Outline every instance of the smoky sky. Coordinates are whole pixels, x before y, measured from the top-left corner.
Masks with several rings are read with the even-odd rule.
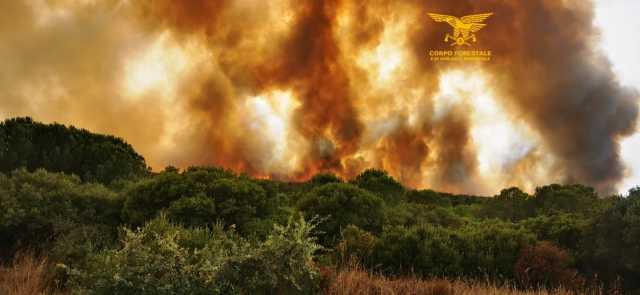
[[[56,121],[120,136],[133,144],[156,170],[166,165],[219,165],[261,177],[294,180],[305,179],[318,172],[332,172],[349,179],[369,167],[385,169],[407,186],[432,188],[456,192],[479,193],[493,192],[503,185],[527,186],[527,176],[538,182],[586,183],[603,192],[612,192],[626,173],[619,152],[619,141],[636,131],[638,91],[620,86],[608,60],[597,49],[599,31],[593,24],[593,5],[588,1],[531,0],[391,1],[291,0],[269,1],[240,0],[144,1],[5,1],[0,4],[0,117],[29,116],[47,122]],[[472,99],[479,94],[463,92],[443,96],[443,77],[452,71],[481,75],[495,102],[511,123],[526,126],[533,147],[505,162],[489,181],[479,155],[482,144],[498,140],[502,133],[479,138],[474,132],[478,121]],[[452,49],[443,39],[452,29],[445,24],[431,21],[428,12],[458,16],[494,12],[471,49],[492,50],[490,62],[451,63],[429,61],[428,51]],[[132,93],[123,87],[132,67],[156,40],[180,53],[186,65],[148,90]],[[150,65],[169,63],[170,57],[162,55]],[[450,100],[459,102],[443,111],[441,105]]]

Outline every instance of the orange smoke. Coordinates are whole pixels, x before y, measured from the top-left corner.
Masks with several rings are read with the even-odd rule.
[[[40,120],[69,123],[124,137],[145,155],[153,167],[216,164],[261,177],[301,180],[319,172],[333,172],[349,179],[367,167],[383,168],[406,185],[469,193],[494,193],[501,187],[515,185],[528,189],[545,182],[583,182],[609,193],[622,178],[625,168],[619,156],[619,140],[633,132],[638,114],[635,91],[619,86],[605,58],[594,49],[597,33],[592,24],[592,5],[584,1],[510,1],[492,0],[430,1],[248,0],[226,1],[119,1],[5,1],[0,6],[3,24],[0,28],[0,56],[7,57],[0,80],[0,117],[31,115]],[[495,13],[478,36],[477,48],[493,50],[490,62],[450,63],[429,61],[428,50],[451,48],[442,38],[452,29],[427,17],[429,12],[460,16],[483,12]]]

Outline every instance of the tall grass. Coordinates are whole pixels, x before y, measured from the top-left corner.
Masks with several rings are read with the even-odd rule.
[[[603,294],[601,290],[591,290],[579,292],[561,289],[555,290],[531,290],[527,291],[519,290],[513,286],[501,286],[486,282],[467,282],[458,280],[434,279],[422,280],[414,277],[400,278],[389,278],[367,272],[357,268],[351,268],[340,271],[336,274],[330,274],[331,278],[328,278],[329,283],[326,289],[326,294],[331,295],[367,295],[371,294],[380,295],[495,295],[569,295],[578,294],[601,295]],[[326,277],[328,271],[324,271]]]
[[[17,254],[11,264],[6,267],[0,267],[0,294],[5,295],[45,295],[56,294],[48,289],[50,281],[47,274],[48,262],[46,258],[39,258],[30,253],[23,252]]]

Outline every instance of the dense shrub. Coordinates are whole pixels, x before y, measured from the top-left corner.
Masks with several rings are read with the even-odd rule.
[[[378,267],[383,273],[395,275],[410,274],[421,276],[442,276],[449,275],[458,276],[463,274],[462,263],[463,258],[459,250],[458,241],[454,234],[444,228],[423,225],[409,228],[401,227],[390,227],[385,229],[375,247],[369,267]]]
[[[454,276],[505,278],[513,277],[513,266],[517,259],[521,248],[533,242],[533,238],[531,234],[517,227],[506,224],[476,223],[471,223],[454,230],[436,226],[424,225],[412,227],[398,227],[386,228],[379,240],[374,251],[373,266],[379,266],[383,272],[396,275],[401,274],[416,274],[422,276]]]
[[[128,222],[135,225],[140,225],[156,216],[163,210],[167,209],[172,220],[191,226],[204,226],[213,224],[220,220],[225,226],[233,225],[243,233],[250,233],[262,228],[258,225],[262,219],[267,219],[279,206],[277,198],[268,199],[266,193],[262,187],[249,179],[238,177],[224,170],[207,168],[194,168],[181,173],[173,171],[164,172],[153,178],[142,181],[128,191],[123,212]]]
[[[333,174],[327,173],[319,173],[321,174],[314,175],[308,182],[314,186],[318,186],[330,183],[338,183],[343,182],[342,179],[337,176]]]
[[[312,234],[316,226],[315,221],[308,223],[302,218],[297,221],[290,219],[287,226],[275,226],[272,232],[265,241],[259,245],[247,255],[239,255],[232,257],[222,269],[217,281],[219,285],[225,286],[223,294],[313,294],[319,291],[320,274],[312,259],[317,251],[322,249]]]
[[[411,190],[406,193],[405,198],[409,202],[428,205],[439,206],[452,206],[451,200],[452,201],[450,196],[444,196],[441,194],[432,190]]]
[[[318,226],[321,233],[321,244],[326,245],[333,245],[338,242],[341,231],[349,225],[354,225],[371,232],[380,232],[382,228],[382,224],[384,220],[384,214],[383,210],[384,202],[381,198],[367,191],[349,184],[337,183],[331,183],[315,188],[304,197],[298,207],[308,219],[317,216],[327,219]]]
[[[356,177],[352,182],[354,184],[359,187],[379,195],[384,199],[388,201],[397,200],[401,197],[404,192],[403,186],[389,175],[386,171],[373,169],[367,169]]]
[[[264,243],[252,244],[238,237],[232,232],[225,232],[220,225],[208,229],[200,228],[185,228],[170,223],[166,217],[162,215],[135,231],[125,229],[125,235],[120,248],[101,252],[90,258],[90,263],[84,268],[68,268],[70,284],[76,294],[305,294],[317,290],[319,275],[312,261],[313,253],[319,249],[310,235],[314,225],[302,220],[290,223],[285,227],[276,227]]]
[[[401,203],[394,206],[386,206],[385,216],[386,218],[385,225],[394,226],[411,226],[423,224],[428,224],[454,228],[461,226],[464,222],[463,218],[456,213],[449,207],[438,207],[431,205],[426,205],[411,203]]]
[[[600,201],[598,196],[593,188],[582,185],[562,185],[554,184],[536,188],[535,196],[531,200],[535,205],[537,215],[549,215],[559,213],[581,213],[586,214],[595,213],[599,206]]]
[[[43,170],[38,170],[32,173],[23,170],[16,170],[9,175],[0,174],[0,231],[0,247],[4,249],[4,253],[10,254],[15,246],[19,245],[23,247],[43,249],[56,239],[62,237],[66,237],[74,231],[81,227],[87,228],[96,227],[101,228],[105,236],[112,235],[120,222],[120,212],[122,205],[122,198],[101,185],[93,184],[82,184],[78,178],[58,173],[49,173]]]
[[[582,267],[591,272],[596,273],[607,281],[615,280],[616,276],[620,276],[627,289],[635,289],[640,288],[640,242],[640,195],[640,188],[635,188],[629,191],[629,197],[618,199],[615,205],[595,219],[585,238],[583,253],[585,261]]]
[[[202,194],[199,194],[193,197],[187,197],[181,198],[171,203],[167,212],[170,219],[187,226],[199,226],[209,224],[216,220],[218,216],[216,213],[216,206],[214,200]]]
[[[512,223],[492,221],[485,221],[481,222],[472,222],[454,231],[459,236],[462,243],[460,251],[463,255],[463,268],[466,276],[477,277],[486,277],[508,279],[513,278],[513,266],[517,260],[522,247],[535,243],[535,237],[532,233],[521,227]]]
[[[535,204],[534,204],[531,196],[517,188],[503,189],[500,194],[491,198],[483,208],[482,213],[483,217],[498,218],[510,221],[517,221],[535,216]]]
[[[337,265],[342,266],[350,266],[355,263],[365,265],[372,265],[370,260],[377,242],[377,238],[372,234],[353,225],[348,225],[342,232],[340,243],[336,247],[335,257]]]
[[[538,240],[545,241],[549,241],[561,247],[576,252],[586,236],[586,231],[590,225],[591,220],[579,214],[568,214],[564,213],[550,216],[542,215],[537,217],[524,220],[521,223],[530,231],[536,234]]]

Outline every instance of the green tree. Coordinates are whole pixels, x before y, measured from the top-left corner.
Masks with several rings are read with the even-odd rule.
[[[451,197],[444,196],[441,194],[432,190],[409,190],[405,196],[407,201],[409,202],[428,205],[441,206],[452,206]]]
[[[340,178],[334,174],[328,173],[321,173],[313,176],[308,182],[314,186],[318,186],[330,183],[338,183],[343,182],[341,178]]]
[[[528,194],[515,187],[502,190],[500,194],[490,199],[483,207],[482,215],[486,217],[495,218],[511,221],[516,221],[535,216],[535,205],[532,197]]]
[[[372,255],[370,267],[375,267],[384,273],[392,275],[416,275],[420,277],[431,276],[461,276],[464,270],[462,267],[463,257],[459,250],[458,240],[451,232],[444,228],[427,225],[422,225],[411,227],[386,227],[378,241]]]
[[[536,234],[538,240],[550,241],[563,248],[570,250],[574,253],[579,250],[581,243],[584,239],[591,222],[591,220],[584,216],[579,214],[570,214],[565,213],[548,216],[543,215],[521,221],[521,224],[525,226],[528,230]]]
[[[349,225],[354,225],[365,230],[373,232],[380,232],[384,218],[384,210],[383,212],[384,201],[379,197],[365,190],[349,184],[339,183],[331,183],[320,186],[314,189],[306,195],[299,204],[299,208],[307,218],[312,218],[316,216],[327,219],[319,225],[318,229],[323,233],[320,240],[322,245],[333,245],[338,242],[341,231]]]
[[[69,253],[63,254],[62,245],[55,244],[61,241],[91,243],[103,245],[108,244],[108,240],[102,238],[115,236],[117,226],[121,223],[120,212],[122,205],[122,200],[120,196],[99,184],[83,184],[77,177],[56,173],[50,173],[40,169],[32,173],[22,169],[13,171],[10,175],[0,174],[0,233],[0,248],[8,249],[10,254],[17,245],[38,250],[43,250],[53,247],[58,247],[60,256],[71,256],[79,254]],[[82,231],[89,232],[101,231],[101,237],[86,235],[84,240],[70,239]],[[69,250],[80,245],[72,244],[64,246]],[[101,242],[90,240],[97,237]],[[63,257],[51,257],[55,259]]]
[[[225,226],[235,225],[242,233],[247,234],[264,229],[260,224],[262,219],[267,219],[278,209],[278,198],[268,198],[264,188],[247,178],[239,177],[225,170],[216,168],[200,168],[188,168],[183,174],[173,171],[164,172],[152,178],[141,181],[127,192],[123,213],[129,223],[136,225],[140,225],[156,216],[163,210],[168,210],[169,214],[173,221],[192,226],[204,226],[213,224],[220,220]]]
[[[367,169],[352,180],[352,183],[359,187],[379,195],[384,199],[388,201],[397,200],[401,197],[404,192],[404,187],[389,175],[386,171],[373,169]]]
[[[594,213],[599,206],[599,198],[594,189],[583,185],[562,185],[554,184],[537,188],[533,200],[536,210],[536,214],[540,215],[542,214],[547,215],[559,213],[576,213],[589,214]]]
[[[601,216],[594,220],[593,226],[585,238],[584,245],[584,253],[587,265],[583,267],[589,272],[596,272],[602,277],[611,281],[615,280],[617,276],[621,276],[627,289],[640,289],[640,242],[640,195],[640,187],[630,189],[628,198],[619,198],[615,205],[608,210]]]
[[[95,181],[109,184],[115,180],[139,177],[149,175],[149,170],[144,159],[128,144],[119,138],[91,133],[87,130],[55,124],[46,125],[34,121],[30,118],[14,118],[0,123],[0,172],[9,172],[15,169],[23,167],[31,171],[40,168],[53,172],[62,172],[79,176],[84,181]]]

